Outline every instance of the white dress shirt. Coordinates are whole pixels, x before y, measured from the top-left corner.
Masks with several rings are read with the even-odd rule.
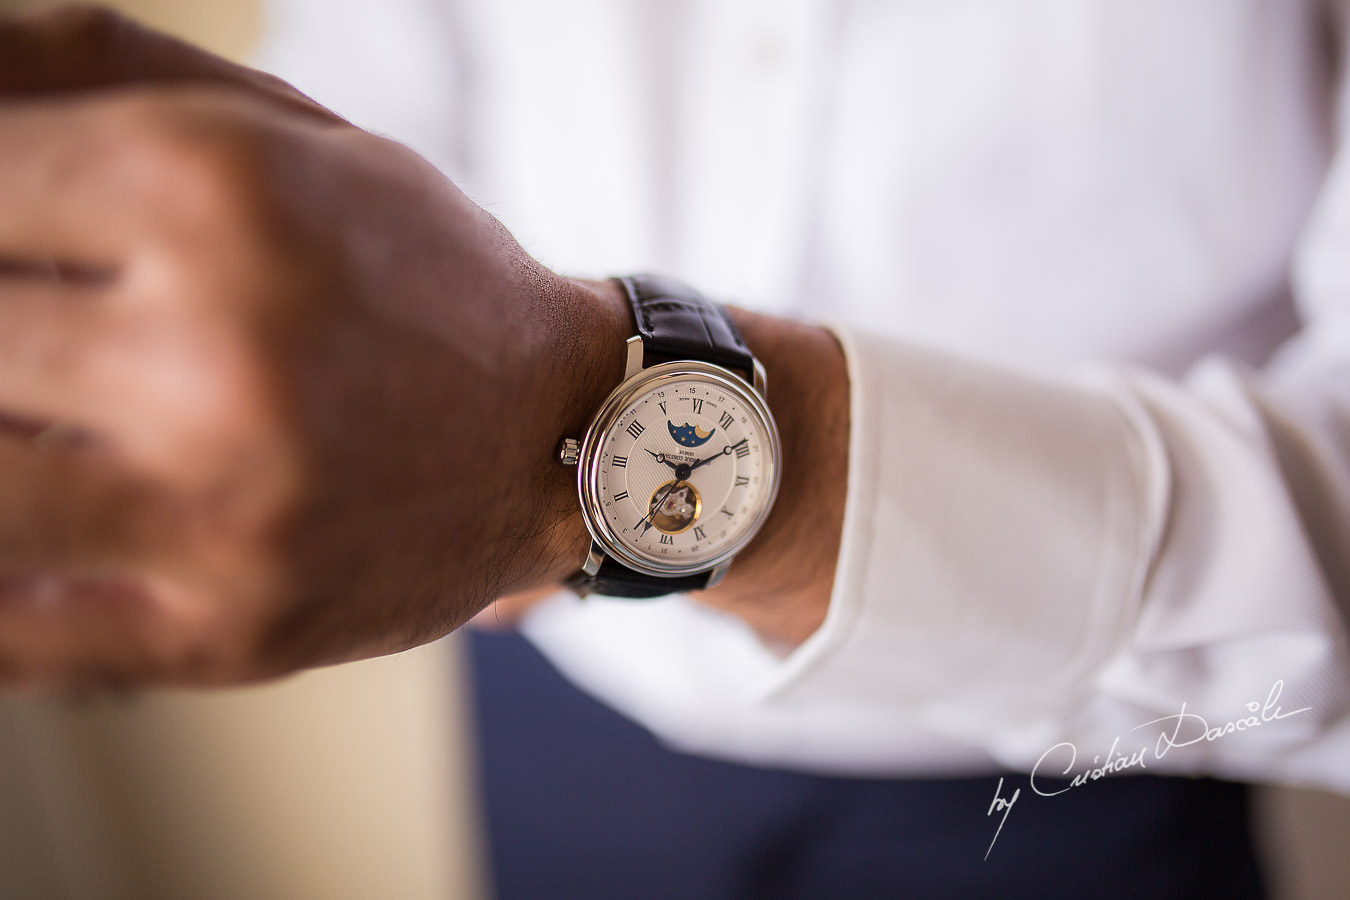
[[[530,616],[524,631],[574,681],[685,751],[822,772],[914,775],[986,772],[1000,765],[1052,774],[1110,766],[1350,787],[1350,168],[1337,154],[1340,11],[1312,0],[958,0],[954,2],[625,0],[385,0],[335,12],[325,0],[277,0],[263,63],[360,124],[412,143],[511,228],[533,255],[569,275],[660,270],[741,305],[831,322],[846,351],[851,379],[850,468],[842,549],[826,624],[790,652],[764,645],[736,620],[681,598],[652,602],[557,597]]]

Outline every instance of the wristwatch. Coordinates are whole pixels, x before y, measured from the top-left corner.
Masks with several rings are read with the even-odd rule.
[[[765,400],[765,370],[746,347],[726,311],[685,284],[664,277],[646,275],[618,278],[633,308],[637,334],[628,339],[625,377],[598,409],[581,439],[565,438],[559,446],[559,461],[576,467],[580,509],[593,542],[582,568],[565,582],[576,592],[642,599],[714,586],[767,519],[779,486],[780,446],[777,428]]]

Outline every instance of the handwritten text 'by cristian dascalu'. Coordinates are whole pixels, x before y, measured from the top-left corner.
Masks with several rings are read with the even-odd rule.
[[[1029,774],[1029,788],[1041,797],[1053,797],[1107,776],[1133,769],[1147,769],[1149,761],[1161,760],[1170,751],[1204,742],[1213,742],[1235,733],[1253,730],[1269,723],[1308,711],[1311,707],[1282,711],[1279,701],[1284,685],[1282,679],[1273,684],[1264,702],[1252,701],[1245,705],[1248,715],[1213,726],[1201,715],[1187,710],[1184,701],[1179,712],[1142,723],[1129,730],[1136,731],[1156,725],[1159,729],[1157,740],[1151,747],[1146,743],[1128,756],[1119,752],[1120,738],[1116,736],[1104,758],[1095,755],[1092,767],[1072,776],[1067,787],[1057,782],[1053,790],[1037,786],[1037,776],[1048,777],[1062,778],[1078,766],[1078,749],[1072,742],[1058,743],[1043,753]],[[986,861],[1011,811],[1020,796],[1020,787],[1009,796],[1003,794],[1004,778],[1000,778],[986,816],[1001,814],[997,828],[985,856]]]

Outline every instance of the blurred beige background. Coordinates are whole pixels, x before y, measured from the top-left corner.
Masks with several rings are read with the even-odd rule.
[[[73,900],[280,900],[389,898],[471,898],[480,896],[480,862],[463,743],[457,732],[463,720],[452,646],[444,643],[394,657],[310,673],[264,688],[208,693],[164,692],[128,700],[82,704],[12,698],[0,702],[0,895],[10,900],[66,898]]]
[[[193,42],[217,53],[238,60],[244,60],[257,40],[261,28],[260,11],[262,0],[110,0],[97,5],[119,9],[144,22],[160,29],[189,39]],[[0,12],[68,5],[54,0],[0,0]]]
[[[314,672],[267,687],[205,694],[168,693],[80,705],[29,699],[0,699],[0,896],[8,898],[291,900],[295,898],[475,898],[487,894],[472,786],[472,762],[463,733],[467,725],[457,643],[453,638],[401,656]],[[1265,788],[1260,797],[1263,838],[1278,899],[1309,900],[1350,897],[1350,800],[1319,792]],[[229,57],[245,59],[261,28],[257,0],[121,0],[110,5]],[[47,4],[41,0],[0,0],[0,11]]]

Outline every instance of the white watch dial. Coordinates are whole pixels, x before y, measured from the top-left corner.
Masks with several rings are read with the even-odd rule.
[[[750,539],[766,517],[778,486],[777,435],[766,407],[735,380],[710,373],[669,369],[662,374],[653,372],[612,407],[601,431],[591,435],[584,451],[587,484],[583,488],[597,537],[631,563],[656,574],[679,574],[707,569],[735,554]]]

